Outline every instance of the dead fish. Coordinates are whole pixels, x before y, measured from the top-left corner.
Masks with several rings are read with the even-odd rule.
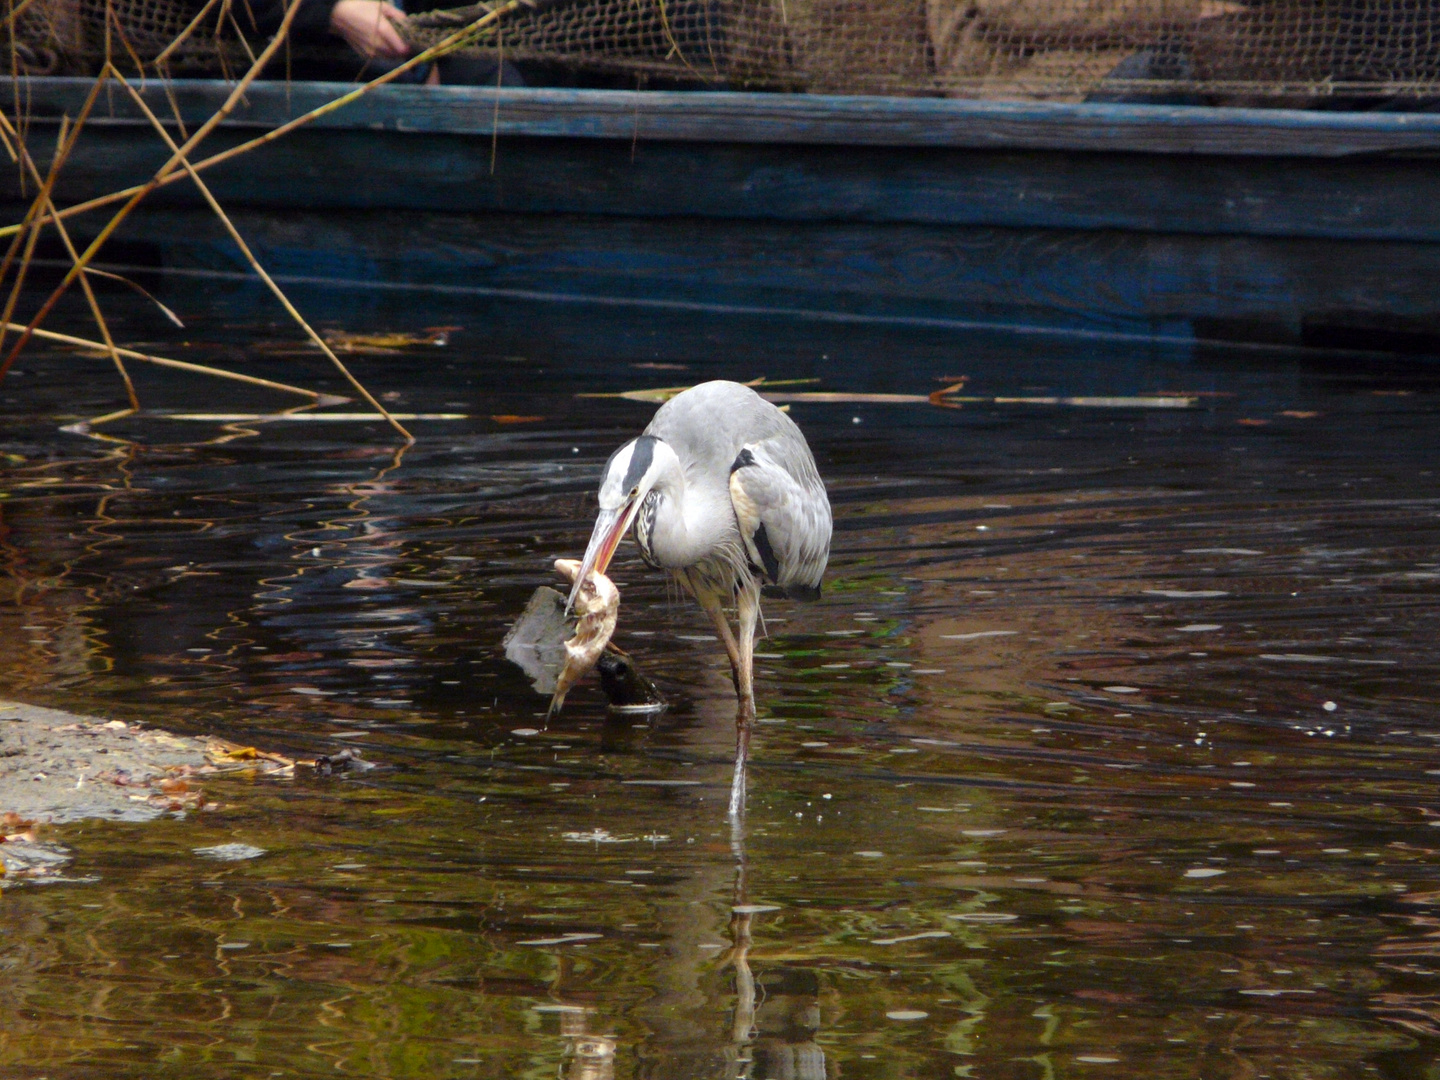
[[[615,630],[620,597],[617,587],[604,574],[592,573],[582,582],[576,595],[573,609],[578,616],[575,634],[564,643],[565,661],[557,680],[547,719],[558,713],[569,690],[575,682],[595,666]],[[579,560],[560,559],[555,561],[555,568],[573,583],[580,569]]]

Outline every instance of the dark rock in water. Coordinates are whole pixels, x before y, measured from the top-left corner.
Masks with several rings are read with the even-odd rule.
[[[565,618],[565,596],[551,587],[542,586],[535,591],[521,616],[506,634],[503,642],[506,658],[520,667],[531,680],[536,692],[547,696],[554,693],[558,676],[566,661],[565,641],[575,633],[574,620]],[[607,644],[596,665],[603,689],[611,705],[618,708],[660,708],[665,703],[651,681],[638,671],[632,657],[612,644]]]
[[[600,675],[602,687],[612,706],[629,708],[662,707],[665,703],[652,682],[639,672],[629,654],[610,643],[601,655],[596,666]]]
[[[350,747],[335,754],[322,756],[315,759],[314,767],[317,774],[323,776],[346,772],[364,772],[378,767],[373,763],[364,761],[359,752]]]
[[[548,696],[554,692],[558,675],[566,660],[565,642],[574,631],[565,616],[565,597],[553,588],[542,586],[535,591],[521,616],[506,634],[503,642],[506,658],[520,667],[531,680],[535,690],[539,693]]]

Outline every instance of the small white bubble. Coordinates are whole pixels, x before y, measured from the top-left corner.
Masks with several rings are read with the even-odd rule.
[[[857,416],[852,418],[852,424],[857,425],[861,424],[861,418]]]
[[[1325,711],[1330,712],[1336,711],[1338,707],[1336,703],[1332,701],[1325,701],[1322,707]]]

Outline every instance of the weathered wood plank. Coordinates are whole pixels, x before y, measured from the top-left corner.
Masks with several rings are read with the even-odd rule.
[[[1184,155],[1336,157],[1440,152],[1440,114],[1354,113],[1132,105],[986,102],[966,100],[704,92],[642,92],[559,89],[385,86],[317,123],[323,127],[379,129],[424,133],[527,135],[547,138],[828,145],[1133,152]],[[272,127],[353,89],[348,83],[257,83],[231,122],[239,126]],[[52,118],[77,111],[89,81],[80,79],[22,79],[33,116]],[[172,84],[187,125],[209,117],[229,90],[222,81],[182,80]],[[116,121],[139,122],[139,114],[120,94],[109,103]],[[159,116],[170,111],[161,85],[151,81],[144,92]]]
[[[206,180],[225,204],[282,210],[409,209],[450,213],[511,212],[810,221],[901,222],[959,225],[1409,241],[1440,240],[1440,170],[1418,160],[1313,160],[953,149],[711,144],[504,137],[492,169],[490,140],[465,136],[331,129],[297,134],[211,171]],[[88,131],[67,164],[58,189],[63,202],[77,202],[146,178],[167,156],[157,138],[132,127]],[[151,196],[161,202],[197,200],[187,181]],[[19,198],[16,173],[0,170],[0,195]],[[243,135],[221,130],[208,145],[219,150]],[[50,146],[35,123],[32,147],[45,159]]]
[[[268,269],[292,287],[355,293],[355,303],[384,291],[418,290],[433,299],[485,296],[662,311],[690,310],[922,328],[1008,328],[1061,335],[1184,340],[1226,335],[1296,343],[1325,328],[1377,333],[1440,337],[1440,245],[1155,235],[1121,231],[1035,230],[888,224],[751,222],[741,230],[726,222],[497,214],[451,217],[417,212],[276,215],[242,210],[234,219]],[[139,216],[127,234],[154,247],[168,268],[245,276],[248,268],[204,211],[156,208]]]

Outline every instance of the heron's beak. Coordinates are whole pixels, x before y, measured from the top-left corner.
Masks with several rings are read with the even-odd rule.
[[[579,572],[576,577],[566,605],[566,614],[572,609],[581,585],[592,573],[605,573],[621,540],[629,528],[640,505],[640,500],[636,498],[628,501],[616,510],[600,510]]]

